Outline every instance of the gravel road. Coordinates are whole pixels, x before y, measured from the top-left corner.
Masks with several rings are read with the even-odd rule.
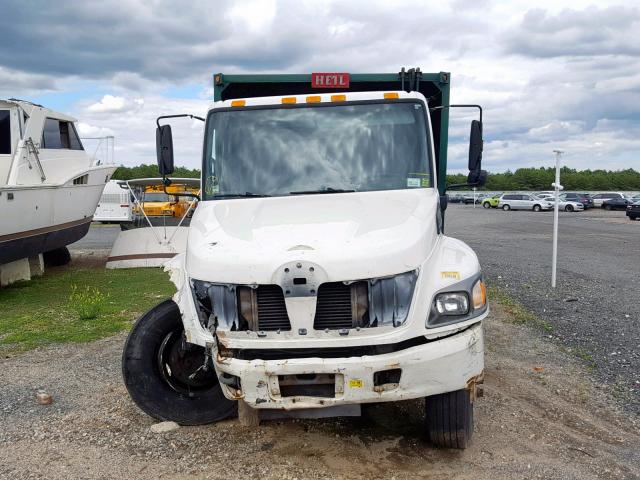
[[[502,211],[469,206],[451,205],[447,212],[447,234],[465,240],[477,253],[491,284],[498,286],[554,328],[550,334],[559,344],[569,348],[590,366],[596,378],[610,389],[618,401],[636,415],[640,412],[640,221],[630,222],[623,212],[609,212],[599,209],[576,213],[560,213],[558,251],[558,285],[555,291],[551,288],[551,265],[553,212]]]
[[[234,419],[203,427],[184,427],[161,435],[149,431],[154,421],[136,408],[130,400],[121,381],[120,358],[124,334],[89,344],[47,347],[10,358],[0,359],[0,479],[160,479],[249,479],[422,479],[453,478],[483,480],[524,478],[563,479],[640,479],[640,438],[637,421],[614,410],[606,393],[594,387],[585,369],[574,357],[565,355],[554,343],[538,337],[525,327],[514,325],[496,305],[485,324],[487,349],[485,395],[475,402],[476,429],[472,446],[464,451],[436,450],[424,442],[421,432],[422,401],[379,405],[364,418],[265,422],[258,428],[243,427]],[[38,405],[34,396],[39,388],[45,390],[55,398],[51,405]]]

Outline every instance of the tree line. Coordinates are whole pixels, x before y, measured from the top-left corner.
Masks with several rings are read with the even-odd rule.
[[[561,170],[561,183],[565,190],[590,190],[601,191],[605,190],[640,191],[640,172],[630,169],[614,171],[604,170],[580,170],[564,167]],[[555,181],[555,167],[541,167],[539,168],[521,168],[514,171],[507,171],[503,173],[489,173],[484,190],[493,191],[525,191],[552,190],[551,184]],[[466,175],[458,174],[454,175],[447,175],[447,184],[466,183]]]
[[[115,180],[128,180],[138,178],[158,178],[160,176],[157,164],[149,165],[144,164],[133,167],[119,166],[112,177]],[[170,177],[181,178],[200,178],[200,169],[189,169],[185,167],[176,167],[174,172]]]
[[[623,190],[640,191],[640,172],[630,169],[614,171],[604,170],[579,170],[563,167],[561,171],[561,183],[566,190]],[[555,169],[551,167],[541,167],[539,168],[521,168],[514,171],[507,171],[503,173],[490,173],[484,189],[489,191],[530,190],[550,190],[555,178]],[[119,166],[112,179],[127,180],[134,178],[152,178],[160,176],[157,165],[149,165],[144,164],[134,167]],[[200,170],[183,167],[177,167],[172,177],[193,178],[200,178]],[[448,184],[462,183],[466,182],[466,176],[462,174],[447,175]]]

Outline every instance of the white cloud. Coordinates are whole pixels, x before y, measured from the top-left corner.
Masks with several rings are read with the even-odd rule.
[[[140,98],[129,99],[119,96],[115,96],[107,94],[98,102],[90,105],[86,108],[88,112],[99,113],[118,113],[130,110],[138,109],[144,105],[144,99]]]
[[[129,101],[116,102],[116,108],[102,110],[93,108],[95,104],[80,106],[75,114],[94,129],[100,129],[100,131],[115,136],[115,163],[132,166],[144,163],[155,164],[155,140],[156,118],[161,115],[188,113],[201,116],[205,116],[208,103],[202,100],[169,99],[158,95],[149,95],[144,98],[140,98]],[[203,123],[196,120],[178,119],[172,122],[176,164],[192,167],[199,167],[202,149]],[[111,95],[104,95],[106,97],[117,98]]]
[[[77,126],[78,128],[78,132],[81,137],[100,137],[113,136],[114,132],[111,128],[101,127],[92,125],[82,122],[78,122]]]

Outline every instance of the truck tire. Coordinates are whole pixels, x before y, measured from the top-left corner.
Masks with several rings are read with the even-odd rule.
[[[194,378],[188,378],[205,362],[205,348],[185,342],[182,322],[178,306],[171,300],[166,300],[145,313],[135,324],[125,343],[122,359],[122,368],[124,383],[132,399],[141,410],[159,420],[174,421],[182,425],[200,425],[219,421],[237,414],[237,402],[229,400],[223,394],[212,364],[207,371],[200,370]]]
[[[505,211],[509,211],[511,209],[510,205],[506,204],[502,206],[502,209]]]
[[[43,253],[43,262],[46,267],[54,267],[66,265],[71,261],[70,253],[67,247],[62,247],[57,249],[46,252]]]
[[[457,391],[426,397],[426,414],[425,418],[427,434],[430,441],[434,446],[445,448],[465,449],[470,443],[473,432],[473,404],[467,390],[463,389]]]

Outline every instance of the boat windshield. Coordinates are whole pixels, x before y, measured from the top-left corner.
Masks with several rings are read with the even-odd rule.
[[[429,188],[433,185],[430,164],[430,152],[425,104],[417,101],[331,105],[236,108],[213,110],[208,117],[203,172],[205,180],[204,199],[227,198],[238,196],[277,196],[316,193],[330,193],[418,188]]]

